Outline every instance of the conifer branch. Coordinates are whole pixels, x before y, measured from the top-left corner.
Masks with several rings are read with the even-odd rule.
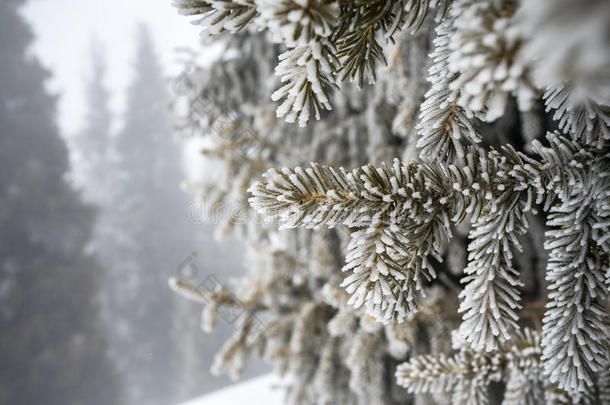
[[[494,151],[489,157],[482,153],[476,161],[470,153],[467,166],[460,168],[452,164],[447,172],[439,164],[419,162],[403,165],[396,159],[391,169],[384,165],[378,168],[368,165],[350,172],[313,164],[310,168],[271,170],[265,174],[266,181],[254,184],[250,189],[252,206],[262,214],[280,219],[283,227],[303,226],[310,228],[343,225],[353,228],[366,228],[353,233],[347,268],[356,270],[345,282],[353,296],[352,303],[358,306],[367,303],[376,315],[404,299],[395,288],[405,280],[400,290],[406,294],[405,314],[414,311],[414,292],[422,290],[421,280],[430,280],[436,276],[427,258],[430,254],[440,260],[440,254],[451,235],[451,222],[460,222],[468,215],[481,219],[477,226],[490,232],[488,215],[497,215],[491,225],[501,225],[491,249],[489,245],[490,236],[480,230],[474,234],[471,272],[488,271],[488,264],[498,266],[496,272],[485,274],[489,282],[497,277],[497,284],[471,285],[467,290],[473,293],[478,288],[484,288],[473,297],[480,300],[464,304],[464,310],[483,305],[494,317],[486,319],[484,328],[478,320],[474,331],[483,335],[483,348],[489,337],[509,333],[509,327],[496,322],[504,322],[500,315],[509,315],[516,319],[518,282],[509,266],[511,244],[515,245],[514,233],[524,231],[524,225],[519,225],[533,198],[525,180],[528,174],[521,156],[506,148],[507,157]],[[525,202],[520,201],[519,190],[524,190]],[[514,213],[505,215],[506,204]],[[473,315],[471,310],[464,319],[470,319]],[[387,297],[392,298],[387,303],[382,300]],[[510,198],[516,191],[517,199]],[[400,312],[397,319],[405,318]]]
[[[200,25],[212,35],[224,31],[235,33],[243,29],[259,15],[256,6],[252,0],[174,0],[172,4],[177,8],[180,14],[190,16],[201,16],[195,23]]]
[[[490,351],[498,349],[501,341],[508,339],[518,328],[517,322],[518,318],[517,311],[521,308],[519,287],[523,285],[516,270],[511,267],[513,249],[522,249],[516,236],[525,233],[527,226],[525,214],[531,207],[531,193],[525,192],[530,198],[523,198],[519,192],[509,191],[498,198],[504,201],[478,217],[470,233],[471,242],[468,248],[470,252],[468,265],[464,271],[467,276],[461,281],[467,284],[460,295],[462,301],[459,311],[464,313],[464,320],[460,327],[460,332],[465,340],[469,342],[476,351]]]
[[[285,117],[287,122],[298,122],[300,126],[305,126],[311,116],[318,120],[320,119],[321,110],[332,110],[326,88],[333,84],[332,71],[334,70],[332,56],[327,47],[318,43],[310,43],[309,45],[299,46],[284,53],[279,56],[280,61],[276,69],[276,74],[281,77],[281,82],[285,84],[271,95],[273,101],[285,100],[277,107],[277,117]]]
[[[330,0],[307,0],[303,1],[293,0],[258,0],[261,17],[261,24],[267,27],[274,36],[276,41],[285,43],[288,47],[303,46],[307,45],[311,42],[319,42],[321,38],[328,38],[331,34],[334,27],[339,17],[339,7],[336,1]]]
[[[357,1],[347,2],[341,6],[341,15],[340,20],[333,33],[332,38],[337,50],[337,56],[341,61],[339,82],[348,78],[352,81],[356,81],[358,87],[363,88],[365,76],[370,84],[375,83],[376,77],[375,69],[378,62],[387,64],[384,53],[383,47],[378,40],[381,33],[385,40],[394,41],[393,36],[401,30],[409,30],[414,33],[419,29],[432,9],[439,9],[439,15],[443,15],[447,8],[447,2],[443,0],[400,0],[396,1],[380,0],[373,1]]]
[[[453,20],[448,18],[437,26],[436,30],[437,36],[434,40],[434,50],[430,56],[432,64],[429,70],[428,80],[430,83],[430,87],[421,106],[420,121],[417,128],[419,137],[417,143],[422,159],[430,161],[438,160],[446,162],[452,162],[463,159],[468,145],[479,143],[481,138],[472,122],[473,117],[471,113],[458,105],[459,90],[450,88],[449,84],[455,79],[457,75],[449,71],[449,63],[448,59],[451,53],[449,46]]]
[[[490,400],[488,394],[489,385],[493,382],[498,382],[510,375],[514,378],[524,378],[531,379],[534,384],[542,384],[542,376],[539,358],[541,353],[539,333],[526,328],[523,332],[517,332],[508,343],[502,346],[501,350],[485,353],[473,351],[459,339],[455,342],[459,350],[454,356],[448,356],[442,353],[416,356],[397,367],[396,376],[398,384],[404,386],[410,393],[453,393],[453,404],[488,404]],[[533,389],[528,385],[518,386],[510,385],[513,390],[528,390]],[[522,398],[525,393],[521,392],[517,395]]]
[[[584,391],[594,383],[594,373],[601,371],[603,366],[608,363],[609,328],[610,320],[605,303],[609,294],[605,284],[605,270],[609,265],[608,256],[599,251],[592,239],[593,226],[598,222],[593,208],[594,202],[600,192],[595,173],[584,179],[583,187],[573,191],[570,195],[552,207],[547,224],[555,228],[547,232],[547,240],[545,247],[550,250],[547,277],[549,284],[549,300],[543,321],[545,369],[552,383],[557,383],[560,388],[574,394]]]
[[[503,393],[503,404],[598,404],[605,394],[610,347],[608,294],[610,283],[610,112],[605,104],[607,81],[598,65],[591,72],[568,60],[579,40],[565,45],[558,56],[530,53],[555,38],[556,20],[540,28],[545,38],[531,38],[548,15],[567,17],[561,6],[538,6],[536,0],[337,0],[176,0],[183,13],[202,16],[217,31],[236,31],[252,23],[285,48],[275,71],[283,84],[271,97],[279,103],[277,116],[304,126],[313,118],[333,117],[332,124],[316,123],[297,144],[294,131],[274,120],[269,133],[278,138],[285,134],[286,148],[268,148],[246,167],[235,158],[227,184],[243,191],[245,181],[258,175],[261,168],[284,164],[295,168],[271,169],[249,189],[251,206],[260,214],[278,220],[282,228],[338,228],[328,234],[300,229],[289,243],[266,221],[257,232],[248,229],[250,239],[267,238],[305,255],[292,261],[272,253],[254,267],[282,273],[283,281],[264,291],[274,319],[259,349],[281,369],[296,373],[295,398],[310,403],[312,380],[329,403],[360,401],[394,403],[383,380],[388,357],[403,358],[411,351],[411,359],[399,367],[396,378],[410,392],[449,396],[454,404],[487,404]],[[436,327],[425,327],[412,315],[427,303],[426,290],[438,291],[437,270],[453,284],[461,277],[464,284],[458,311],[453,300],[443,328],[455,328],[456,355],[442,354],[440,317],[429,321]],[[405,31],[417,31],[433,11],[444,16],[436,27],[426,92],[421,81],[421,56],[429,51],[430,39],[427,28],[411,44],[401,37],[402,46],[393,57],[399,78],[376,77],[385,61],[384,45]],[[245,325],[226,347],[218,368],[241,369],[243,356],[252,350]],[[532,221],[531,245],[523,243],[523,257],[513,259],[538,205],[546,212],[548,262],[538,255],[543,237],[542,225]],[[550,125],[543,111],[529,111],[543,86],[549,86],[544,98],[559,131],[547,134],[544,147],[538,139]],[[345,98],[330,89],[349,77],[361,87],[380,78],[380,84],[359,98],[348,87]],[[402,154],[406,160],[418,155],[421,160],[357,167],[368,161],[379,161]],[[297,166],[311,160],[358,168],[351,170],[315,164],[305,168]],[[432,342],[417,348],[415,326]],[[536,159],[514,149],[504,137],[532,152],[539,154]],[[469,226],[468,258],[459,250]],[[412,120],[420,98],[424,98],[417,127]],[[577,0],[560,0],[569,12],[578,8]],[[534,72],[550,72],[548,79],[534,84]],[[217,148],[214,156],[231,160],[229,150]],[[418,131],[417,151],[411,140],[400,137]],[[592,55],[607,44],[595,44],[585,54]],[[342,389],[335,389],[326,378],[341,380]],[[540,332],[522,328],[531,323],[543,326]],[[257,132],[268,116],[256,115]],[[400,134],[389,124],[400,117]],[[574,20],[592,19],[590,9]],[[344,281],[338,273],[345,255]],[[608,9],[597,0],[594,10]],[[433,266],[445,256],[450,263]],[[310,149],[311,157],[295,156]],[[600,79],[599,90],[588,89]],[[323,143],[315,132],[326,132]],[[489,150],[484,145],[505,145]],[[405,56],[404,48],[416,51]]]
[[[610,106],[599,105],[589,99],[579,100],[578,98],[569,87],[560,86],[546,90],[544,96],[547,112],[554,110],[553,119],[557,122],[560,129],[573,140],[582,142],[583,145],[592,146],[600,149],[607,146],[610,142]]]
[[[458,104],[474,112],[478,112],[480,117],[487,121],[492,121],[503,115],[510,94],[516,96],[519,106],[523,110],[528,110],[532,105],[536,95],[536,89],[530,77],[530,68],[525,61],[518,57],[522,41],[519,31],[514,25],[513,17],[516,5],[512,0],[491,1],[483,0],[457,0],[452,9],[452,15],[454,19],[455,31],[449,44],[451,51],[449,58],[449,69],[459,75],[448,85],[451,90],[461,89]]]

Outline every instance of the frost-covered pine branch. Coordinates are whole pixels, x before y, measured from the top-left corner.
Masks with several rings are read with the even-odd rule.
[[[457,100],[458,104],[480,114],[486,121],[493,121],[503,114],[510,94],[516,96],[520,109],[529,110],[536,96],[536,90],[530,77],[530,68],[519,55],[522,39],[520,30],[514,26],[513,17],[516,5],[513,0],[457,0],[451,10],[455,21],[455,30],[450,40],[449,47],[451,51],[449,58],[449,69],[458,76],[448,85],[451,90],[460,90],[460,95]]]
[[[519,328],[517,323],[520,297],[519,287],[523,286],[519,279],[519,275],[512,265],[513,251],[522,249],[517,237],[527,230],[526,214],[531,204],[531,195],[524,197],[512,190],[498,198],[504,201],[480,216],[473,225],[470,235],[471,242],[468,247],[469,251],[469,262],[464,271],[467,276],[461,281],[466,284],[460,295],[462,301],[459,311],[464,313],[460,332],[476,351],[491,351],[499,348],[499,342],[509,339],[511,334]]]
[[[606,44],[594,27],[583,28],[586,20],[596,27],[608,22],[607,4],[593,0],[589,9],[575,0],[458,0],[454,1],[398,0],[335,1],[311,0],[233,2],[257,9],[248,25],[266,31],[278,46],[265,45],[267,37],[225,36],[237,56],[221,61],[227,91],[210,79],[202,88],[219,97],[214,101],[239,120],[228,138],[212,144],[206,156],[218,159],[223,177],[207,188],[221,202],[246,200],[245,184],[250,184],[250,204],[270,222],[248,214],[243,234],[250,253],[249,272],[240,295],[253,313],[268,317],[270,324],[255,345],[249,343],[240,327],[220,358],[228,371],[241,368],[242,358],[258,351],[280,371],[292,374],[291,401],[304,404],[333,403],[432,403],[424,395],[413,401],[390,380],[398,362],[398,382],[413,393],[431,393],[436,400],[459,404],[603,404],[607,383],[609,336],[608,312],[610,227],[608,86]],[[456,353],[449,353],[447,330],[454,330]],[[251,143],[239,137],[249,127],[257,134]],[[275,113],[265,101],[271,93],[280,106]],[[201,119],[187,125],[208,136]],[[276,73],[282,85],[267,79],[279,57]],[[307,126],[301,128],[285,124],[272,115]],[[567,35],[582,29],[590,36]],[[190,2],[190,12],[197,14],[196,2]],[[207,307],[215,311],[230,302]]]
[[[349,77],[362,87],[365,76],[373,83],[375,78],[375,69],[378,62],[386,63],[383,44],[393,40],[393,35],[401,30],[416,31],[433,9],[437,15],[443,15],[448,7],[447,0],[401,0],[395,1],[377,0],[361,2],[326,0],[175,0],[173,4],[183,15],[195,15],[201,18],[195,22],[213,35],[225,31],[235,33],[253,23],[260,29],[269,30],[273,41],[284,44],[288,49],[280,58],[276,71],[284,85],[273,93],[273,101],[282,100],[277,110],[278,117],[285,117],[287,122],[297,122],[303,127],[312,116],[319,120],[321,110],[331,110],[327,92],[334,86]]]
[[[497,351],[486,353],[471,351],[459,338],[454,341],[458,352],[454,355],[435,354],[416,356],[398,367],[396,373],[397,382],[412,393],[452,393],[452,404],[490,404],[489,385],[505,378],[509,379],[510,395],[521,399],[533,395],[538,401],[543,381],[539,359],[541,351],[539,334],[531,329],[527,329],[510,339],[510,343]],[[512,404],[510,396],[502,404]],[[514,381],[519,381],[519,386]]]
[[[256,6],[252,0],[173,0],[173,6],[177,8],[180,14],[190,16],[198,16],[197,25],[200,25],[212,35],[226,30],[232,33],[242,30],[244,28],[257,17],[258,13]]]
[[[548,89],[544,96],[547,108],[547,111],[553,111],[553,117],[558,123],[559,128],[563,130],[570,138],[581,142],[585,145],[590,145],[598,148],[602,148],[610,143],[610,106],[599,105],[590,99],[582,99],[582,96],[574,95],[574,90],[564,86],[557,87]]]
[[[393,319],[389,314],[379,316],[387,307],[399,312],[396,320],[403,320],[405,315],[415,311],[414,299],[421,294],[423,280],[430,281],[436,275],[427,256],[442,260],[440,254],[452,232],[450,223],[462,221],[468,214],[478,219],[473,236],[470,273],[489,272],[467,278],[469,295],[463,306],[465,324],[476,347],[491,350],[496,347],[495,336],[509,334],[509,325],[515,327],[519,282],[510,266],[511,246],[519,246],[514,234],[525,231],[524,215],[531,205],[534,193],[523,181],[537,171],[531,165],[528,173],[521,158],[513,152],[513,162],[500,154],[492,153],[489,157],[483,154],[476,161],[471,154],[468,164],[461,168],[451,164],[448,171],[439,165],[421,162],[403,166],[397,159],[391,168],[367,166],[351,171],[315,165],[309,168],[271,170],[266,173],[266,181],[251,186],[251,203],[260,213],[280,219],[285,227],[303,226],[313,228],[342,225],[352,228],[365,228],[352,233],[346,268],[356,271],[344,281],[356,306],[366,305],[379,319]],[[486,280],[485,285],[479,285],[479,280]],[[522,198],[517,192],[524,189]]]
[[[610,320],[607,310],[608,290],[605,284],[605,272],[610,264],[607,252],[601,251],[592,239],[593,227],[602,222],[595,211],[596,199],[606,198],[610,190],[607,166],[604,172],[593,171],[582,179],[582,183],[551,208],[547,223],[552,229],[547,232],[547,241],[545,247],[550,251],[547,278],[549,285],[549,300],[543,321],[545,369],[552,383],[557,383],[560,388],[576,394],[594,385],[594,374],[602,370],[610,361],[607,350],[609,343],[608,328]]]
[[[468,155],[464,166],[450,165],[446,167],[438,163],[419,161],[403,164],[396,158],[390,168],[384,164],[379,167],[368,165],[351,171],[313,164],[308,168],[284,168],[280,170],[272,169],[265,174],[266,181],[255,183],[249,190],[252,195],[250,202],[261,214],[280,219],[283,227],[303,226],[309,228],[318,228],[323,225],[332,227],[341,224],[350,227],[361,227],[380,222],[401,226],[427,215],[442,216],[445,223],[462,221],[467,215],[479,216],[487,198],[492,200],[490,206],[494,207],[499,203],[493,197],[505,199],[508,190],[527,190],[527,179],[539,173],[534,160],[523,161],[524,156],[507,147],[509,158],[495,151],[488,153],[475,151]]]
[[[345,225],[352,228],[365,227],[352,233],[346,268],[356,271],[343,282],[353,296],[349,301],[358,307],[363,305],[379,319],[400,321],[417,308],[408,300],[403,304],[403,293],[410,297],[422,287],[416,283],[414,289],[407,284],[397,289],[401,281],[423,274],[428,281],[435,277],[426,257],[430,254],[438,259],[443,246],[451,234],[451,222],[461,222],[468,214],[472,219],[470,252],[460,310],[465,316],[459,332],[475,352],[497,350],[518,330],[519,288],[522,284],[517,273],[511,266],[513,250],[520,248],[518,236],[527,230],[526,214],[549,193],[551,200],[564,197],[558,190],[573,187],[574,177],[561,178],[566,166],[582,167],[593,164],[590,153],[580,153],[578,149],[568,149],[562,159],[537,162],[507,148],[504,153],[481,154],[476,162],[471,151],[469,164],[462,168],[450,165],[449,170],[430,162],[418,162],[403,166],[396,160],[392,168],[365,166],[352,172],[314,165],[310,168],[271,170],[266,174],[267,180],[251,187],[251,204],[262,213],[278,218],[288,227],[300,226],[311,227]],[[605,308],[594,306],[590,316],[587,312],[594,298],[608,299],[604,287],[605,273],[599,269],[590,268],[591,276],[579,282],[578,275],[559,274],[557,283],[581,283],[571,289],[582,302],[582,306],[564,293],[562,298],[574,303],[574,314],[568,314],[569,304],[556,305],[561,314],[554,316],[552,329],[545,328],[545,349],[554,351],[544,359],[547,370],[572,370],[574,386],[559,382],[559,388],[576,394],[585,388],[580,385],[592,380],[592,373],[599,371],[599,364],[588,372],[578,371],[582,360],[572,362],[572,368],[554,365],[563,358],[556,353],[573,353],[573,349],[587,350],[587,356],[599,356],[606,345],[604,326]],[[592,201],[603,200],[598,206],[605,207],[608,189],[606,172],[597,172],[592,176],[603,180],[586,194]],[[561,147],[576,148],[574,144],[560,142],[555,135],[548,135],[553,147],[549,149],[540,148],[542,156]],[[549,273],[551,302],[559,297],[552,290],[565,288],[553,283],[555,271],[552,253]],[[582,327],[587,341],[594,340],[593,349],[578,343]],[[567,331],[574,335],[572,343],[552,335]],[[593,257],[588,266],[603,266],[607,262]],[[424,260],[411,271],[409,264],[415,256]],[[592,231],[577,225],[578,234],[591,235]],[[397,312],[397,316],[380,315],[386,308]],[[570,270],[577,262],[571,256],[566,259]],[[576,322],[571,328],[565,328],[559,317],[566,322]],[[588,253],[579,253],[580,261],[588,257]],[[606,164],[605,158],[600,157],[600,164]],[[578,208],[584,209],[580,198]],[[607,361],[600,357],[600,365]],[[585,287],[595,289],[588,293]],[[584,309],[583,319],[578,315]],[[552,152],[555,158],[562,155]],[[598,219],[593,223],[604,223]]]
[[[368,130],[367,115],[346,106],[346,100],[337,99],[338,93],[331,95],[337,102],[332,114],[342,118],[336,122],[318,121],[303,129],[285,124],[274,118],[273,108],[266,101],[273,83],[263,80],[271,74],[276,56],[270,48],[264,47],[264,36],[242,34],[225,38],[228,53],[240,52],[241,58],[219,60],[209,67],[190,69],[184,82],[193,86],[186,91],[189,104],[184,120],[180,120],[180,126],[188,135],[201,137],[205,146],[204,160],[214,163],[214,178],[203,178],[201,185],[194,184],[192,190],[203,194],[214,207],[211,218],[220,220],[217,227],[220,235],[232,230],[247,246],[246,277],[230,289],[246,311],[264,322],[262,333],[248,335],[257,339],[243,338],[243,329],[237,327],[234,338],[222,350],[214,365],[214,371],[237,375],[249,357],[260,355],[278,371],[292,376],[287,402],[318,405],[322,398],[328,403],[356,403],[366,397],[384,404],[402,404],[401,392],[394,384],[380,383],[392,381],[395,365],[404,360],[408,352],[429,344],[414,331],[430,330],[429,336],[435,335],[439,322],[419,321],[422,317],[441,319],[455,306],[456,297],[438,293],[436,287],[419,303],[422,315],[398,324],[383,325],[372,320],[363,307],[356,309],[348,305],[349,295],[340,286],[345,255],[348,250],[349,234],[345,229],[277,231],[275,225],[258,221],[248,215],[239,216],[235,222],[223,214],[222,207],[243,206],[243,184],[254,180],[270,167],[282,162],[296,164],[314,160],[341,162],[347,166],[358,166],[371,158],[364,152],[355,153],[345,145],[380,145],[391,134]],[[211,300],[207,291],[203,319],[207,330],[215,317],[234,310],[229,301]],[[314,315],[316,327],[297,328],[296,320],[303,308],[314,302],[318,302]],[[444,347],[447,338],[440,334],[434,338],[434,347]],[[397,147],[384,147],[386,155],[396,155]],[[364,351],[354,351],[354,347],[362,347],[358,342],[367,343]],[[298,339],[290,337],[297,330],[303,331]],[[372,109],[379,105],[363,99]],[[371,87],[357,94],[378,91]],[[380,384],[363,384],[372,378]],[[371,152],[381,156],[380,151],[370,146]],[[292,346],[291,342],[304,341],[302,345]],[[383,102],[382,92],[375,102]]]
[[[321,110],[332,110],[327,92],[328,86],[334,82],[331,76],[333,70],[332,63],[329,59],[330,52],[325,46],[319,43],[312,43],[304,46],[298,46],[278,56],[280,61],[276,69],[276,74],[281,77],[282,86],[272,94],[271,98],[275,101],[284,100],[277,108],[277,117],[285,117],[286,122],[299,122],[299,126],[305,126],[311,116],[320,119]]]
[[[277,117],[285,117],[287,122],[299,122],[299,126],[305,126],[311,115],[320,120],[320,109],[330,110],[332,108],[327,94],[329,86],[334,84],[333,72],[336,68],[336,57],[332,51],[332,43],[328,40],[340,13],[336,2],[313,0],[301,2],[293,0],[274,1],[265,0],[260,2],[262,24],[268,29],[277,42],[283,43],[291,49],[280,55],[276,73],[284,85],[273,93],[272,97],[274,101],[284,100],[277,109]]]
[[[458,89],[451,88],[450,85],[457,75],[449,70],[449,57],[451,53],[449,46],[450,38],[453,31],[453,19],[447,19],[436,27],[437,36],[434,40],[434,50],[430,56],[432,64],[429,70],[428,80],[430,83],[430,87],[421,106],[420,121],[418,128],[419,137],[417,145],[420,150],[420,158],[427,160],[440,159],[447,162],[452,162],[458,159],[463,159],[467,145],[480,142],[480,136],[474,127],[472,114],[458,105],[457,100],[460,94]]]
[[[331,34],[334,26],[339,16],[339,7],[336,2],[330,1],[308,0],[304,1],[286,0],[259,0],[258,4],[261,15],[261,23],[269,29],[277,42],[283,42],[289,47],[309,45],[312,41],[317,42],[322,38],[328,38]]]

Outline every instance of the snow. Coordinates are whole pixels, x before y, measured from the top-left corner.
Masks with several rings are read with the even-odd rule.
[[[177,405],[238,405],[242,404],[253,405],[282,405],[285,403],[284,398],[284,390],[281,388],[286,381],[274,374],[267,374],[262,376],[251,379],[200,397],[188,401]]]

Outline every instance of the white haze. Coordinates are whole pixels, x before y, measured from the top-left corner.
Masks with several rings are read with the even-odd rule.
[[[168,0],[30,0],[23,10],[23,15],[32,26],[36,37],[32,51],[53,74],[49,84],[50,90],[60,96],[58,107],[58,123],[62,133],[68,136],[74,134],[83,125],[85,98],[84,84],[90,68],[90,47],[94,37],[103,44],[108,59],[108,69],[106,83],[112,92],[111,109],[120,117],[125,101],[125,91],[133,75],[132,66],[136,31],[139,23],[144,23],[150,28],[165,74],[177,74],[181,70],[175,54],[176,47],[195,47],[199,41],[198,28],[187,23],[187,18],[178,15]]]

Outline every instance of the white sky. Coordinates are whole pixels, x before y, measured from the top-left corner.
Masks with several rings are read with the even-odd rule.
[[[199,42],[199,28],[190,24],[188,17],[179,16],[171,4],[171,0],[30,0],[22,11],[25,18],[29,21],[36,36],[32,51],[52,73],[49,89],[60,96],[58,124],[64,135],[72,135],[82,126],[85,109],[84,85],[90,71],[90,45],[94,37],[104,44],[107,58],[107,74],[106,85],[112,93],[111,109],[119,115],[123,109],[126,89],[133,76],[132,69],[137,25],[141,22],[148,25],[153,35],[157,51],[167,75],[175,74],[180,71],[180,64],[175,60],[175,47],[196,47]]]

